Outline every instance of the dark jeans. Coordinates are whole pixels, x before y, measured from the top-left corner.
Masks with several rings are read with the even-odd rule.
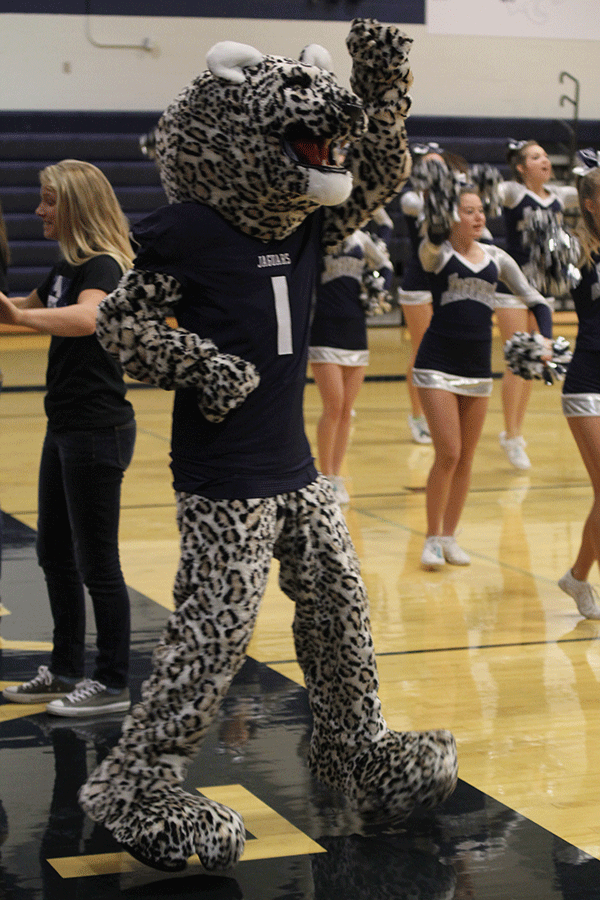
[[[54,624],[53,645],[50,668],[54,674],[68,678],[82,678],[84,673],[85,627],[85,584],[92,600],[97,632],[97,657],[93,678],[113,689],[126,687],[129,665],[130,625],[129,598],[120,565],[118,544],[121,486],[124,473],[132,458],[137,425],[133,422],[124,426],[55,434],[48,430],[43,445],[39,477],[37,550],[39,563],[44,571]]]

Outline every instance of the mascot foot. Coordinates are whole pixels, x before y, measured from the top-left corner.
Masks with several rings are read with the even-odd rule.
[[[80,790],[79,801],[86,814],[109,830],[121,846],[137,860],[160,871],[177,872],[186,868],[188,858],[196,854],[204,868],[209,871],[228,870],[240,860],[245,844],[245,829],[241,815],[227,807],[202,797],[189,794],[179,787],[158,779],[128,782],[122,777],[110,781],[110,765],[105,769],[103,763]]]
[[[433,808],[442,803],[455,790],[458,770],[456,745],[453,735],[447,729],[423,732],[388,732],[380,739],[357,751],[354,756],[346,755],[345,776],[341,770],[338,778],[327,777],[338,767],[332,764],[331,751],[316,754],[314,742],[311,750],[311,769],[320,779],[331,786],[340,788],[358,812],[381,819],[394,819],[407,817],[418,806]]]

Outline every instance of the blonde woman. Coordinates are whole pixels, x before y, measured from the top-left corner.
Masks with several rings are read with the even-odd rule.
[[[96,310],[101,300],[115,289],[124,271],[133,263],[127,223],[110,184],[99,169],[83,161],[65,160],[40,172],[41,198],[36,213],[42,221],[44,238],[58,242],[62,258],[30,296],[9,299],[0,292],[0,322],[26,326],[51,337],[48,358],[45,406],[48,421],[39,474],[37,556],[46,581],[54,627],[50,666],[41,666],[36,676],[24,684],[6,687],[3,697],[16,703],[47,703],[47,712],[72,717],[122,712],[130,707],[128,681],[130,622],[129,597],[119,562],[118,533],[122,477],[133,455],[136,427],[121,371],[100,345],[95,336]],[[85,622],[84,585],[91,595],[97,630],[97,655],[93,677],[84,679]]]
[[[10,262],[10,251],[7,234],[5,221],[3,215],[1,203],[0,205],[0,291],[6,292],[8,289],[8,280],[7,275]]]
[[[575,350],[563,385],[562,400],[563,411],[589,475],[594,495],[592,506],[584,525],[579,552],[573,565],[558,583],[562,590],[574,599],[581,616],[592,619],[600,619],[600,598],[587,579],[594,562],[600,563],[600,274],[600,171],[596,152],[592,151],[587,158],[595,161],[595,165],[579,179],[578,188],[581,217],[578,227],[578,235],[582,248],[581,281],[572,292],[579,324]]]

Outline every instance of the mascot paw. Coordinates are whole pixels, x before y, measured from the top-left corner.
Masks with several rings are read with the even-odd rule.
[[[198,405],[205,418],[211,422],[217,423],[223,420],[229,412],[241,405],[249,394],[257,388],[260,381],[260,377],[254,365],[240,357],[218,353],[204,362],[204,369],[206,376],[205,381],[198,391]]]
[[[398,817],[410,814],[416,806],[432,808],[442,803],[455,790],[458,770],[456,744],[453,736],[447,729],[423,732],[388,732],[383,738],[357,754],[353,761],[352,770],[348,780],[347,794],[353,805],[362,812],[380,817]]]
[[[313,737],[309,759],[310,768],[318,778],[330,786],[341,790],[360,813],[378,820],[392,820],[406,818],[418,806],[432,808],[442,803],[456,788],[458,766],[455,739],[447,729],[422,732],[386,732],[382,738],[353,753],[332,752],[332,743]]]
[[[139,798],[135,806],[131,808],[126,822],[117,830],[113,830],[114,836],[125,850],[136,859],[148,866],[164,871],[180,871],[185,868],[189,857],[197,855],[203,867],[208,871],[223,871],[233,867],[239,860],[245,847],[245,830],[242,818],[237,812],[205,798],[188,794],[180,788],[166,787]]]
[[[120,845],[137,860],[155,869],[172,872],[184,870],[189,858],[196,854],[207,871],[218,871],[230,868],[240,860],[245,844],[245,830],[242,818],[237,812],[206,798],[189,794],[177,786],[156,779],[152,784],[128,784],[122,777],[108,784],[105,778],[111,773],[101,767],[80,790],[79,801],[86,814],[109,830]]]
[[[353,22],[346,42],[348,50],[353,60],[351,83],[352,88],[367,104],[381,99],[382,87],[385,92],[386,103],[390,101],[389,88],[394,87],[397,93],[402,96],[406,95],[412,85],[413,79],[408,59],[412,39],[394,25],[383,25],[373,19],[356,18]]]

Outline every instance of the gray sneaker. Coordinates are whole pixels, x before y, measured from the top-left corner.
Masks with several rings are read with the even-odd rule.
[[[45,666],[39,666],[37,675],[29,681],[21,684],[6,687],[1,693],[4,698],[12,702],[24,704],[43,703],[65,697],[69,692],[73,691],[74,683],[66,681],[55,675]]]
[[[63,698],[54,700],[47,705],[46,712],[54,715],[70,717],[84,717],[111,714],[127,711],[131,705],[129,689],[126,688],[117,693],[112,693],[107,690],[106,686],[97,681],[90,679],[85,679]]]

